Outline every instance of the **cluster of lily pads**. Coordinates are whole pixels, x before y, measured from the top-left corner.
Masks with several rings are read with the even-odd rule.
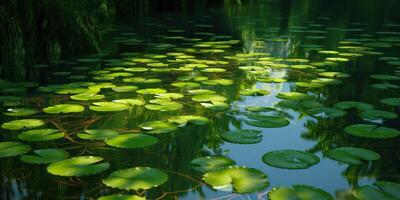
[[[271,84],[293,84],[293,91],[277,93],[276,98],[281,99],[274,107],[260,106],[246,106],[244,112],[245,124],[256,129],[246,129],[222,131],[219,135],[226,142],[240,144],[254,144],[262,141],[262,131],[256,128],[280,128],[290,125],[289,114],[283,110],[291,109],[314,118],[326,118],[331,119],[342,118],[355,110],[363,123],[349,125],[343,128],[344,133],[366,139],[391,139],[400,136],[400,130],[384,126],[384,121],[398,118],[397,114],[389,108],[398,108],[400,104],[400,97],[383,98],[380,103],[388,107],[388,110],[375,109],[374,105],[368,103],[350,100],[338,102],[333,105],[323,105],[313,91],[340,84],[352,75],[335,69],[365,55],[378,55],[380,60],[397,67],[392,74],[371,74],[371,81],[378,81],[371,86],[379,90],[398,90],[400,58],[383,56],[374,49],[391,47],[390,43],[374,41],[363,43],[353,40],[343,40],[337,50],[326,50],[318,46],[306,47],[318,55],[321,60],[311,60],[304,58],[285,58],[275,57],[268,53],[247,53],[227,54],[239,45],[241,41],[201,31],[190,38],[182,36],[183,30],[170,30],[168,35],[156,36],[165,42],[149,46],[149,52],[161,51],[165,53],[158,54],[131,52],[120,53],[121,58],[107,59],[105,55],[78,59],[79,66],[67,71],[57,71],[52,75],[64,77],[72,82],[42,86],[29,82],[15,84],[5,81],[0,83],[5,94],[22,94],[34,88],[38,92],[64,98],[62,103],[52,104],[41,107],[23,107],[24,98],[19,96],[1,96],[0,101],[7,110],[2,113],[14,119],[1,124],[1,128],[13,132],[17,137],[13,140],[0,142],[0,158],[19,156],[21,161],[32,164],[46,164],[48,173],[58,176],[67,177],[77,177],[91,175],[106,171],[110,168],[110,162],[95,155],[70,156],[66,150],[56,148],[32,149],[35,144],[70,137],[87,141],[99,141],[113,148],[126,149],[137,149],[151,146],[159,142],[158,134],[168,134],[186,126],[203,126],[209,124],[210,118],[186,113],[187,107],[198,106],[205,109],[213,115],[231,112],[231,100],[220,90],[238,84],[231,75],[238,70],[246,77],[258,83]],[[243,193],[251,193],[263,190],[269,186],[268,176],[260,170],[244,166],[238,166],[235,161],[225,156],[215,155],[196,158],[191,161],[192,167],[201,175],[204,182],[215,189]],[[138,109],[144,109],[149,112],[164,112],[172,115],[167,118],[141,122],[138,126],[141,132],[119,131],[108,129],[83,129],[71,136],[69,132],[52,126],[47,119],[59,115],[69,115],[73,116],[85,113],[104,115],[117,112],[129,113]],[[136,191],[148,190],[168,182],[169,175],[166,171],[145,166],[136,166],[111,172],[102,182],[105,186],[121,190]],[[286,169],[307,169],[319,163],[321,159],[309,152],[291,149],[283,149],[264,153],[260,159],[269,166]],[[361,165],[382,158],[379,153],[369,149],[351,146],[333,148],[323,154],[329,158],[350,165]],[[305,185],[294,185],[290,187],[280,187],[272,189],[268,194],[271,200],[299,199],[334,199],[330,194],[318,188]],[[361,200],[374,198],[379,199],[396,199],[400,190],[399,183],[379,181],[372,185],[361,186],[353,191],[354,197]],[[271,91],[261,88],[241,88],[238,94],[239,98],[256,98],[271,95]],[[113,40],[120,45],[134,46],[142,43],[141,40],[123,35]],[[274,76],[274,72],[283,70],[308,74],[307,79],[288,76],[284,77]],[[112,199],[146,199],[141,196],[116,194],[98,198],[103,200]],[[113,98],[115,94],[125,94],[128,98]],[[183,42],[188,47],[182,48],[176,47]],[[90,68],[100,63],[101,68]],[[206,55],[215,59],[203,59]],[[76,73],[88,70],[88,74]],[[258,47],[264,48],[262,41]],[[42,113],[46,117],[38,117]]]

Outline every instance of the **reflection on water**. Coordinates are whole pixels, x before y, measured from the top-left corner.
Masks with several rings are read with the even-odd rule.
[[[266,199],[272,188],[296,185],[307,185],[322,189],[338,199],[357,198],[352,196],[360,186],[371,185],[376,181],[400,182],[399,137],[380,139],[354,136],[343,129],[354,124],[372,124],[396,130],[400,130],[399,106],[380,103],[383,98],[398,98],[400,68],[397,53],[400,45],[398,14],[394,11],[400,7],[397,1],[376,1],[332,2],[283,0],[279,1],[226,1],[222,4],[212,4],[206,1],[196,1],[196,13],[184,1],[180,10],[166,3],[151,11],[151,1],[131,3],[122,0],[117,6],[116,25],[103,31],[102,53],[72,60],[76,52],[65,55],[65,60],[42,66],[36,65],[21,72],[21,65],[17,68],[2,68],[3,76],[9,80],[25,78],[27,82],[16,84],[1,81],[2,122],[26,118],[44,119],[47,127],[63,130],[68,134],[58,140],[34,142],[21,140],[18,134],[23,130],[4,130],[0,142],[17,141],[31,145],[32,149],[58,148],[67,151],[71,157],[86,155],[100,156],[111,165],[109,169],[93,176],[71,177],[54,176],[46,172],[46,165],[34,165],[21,162],[18,157],[1,158],[1,199],[92,199],[111,194],[133,194],[153,199]],[[212,187],[191,164],[191,160],[208,155],[221,155],[232,159],[237,165],[255,169],[268,176],[269,185],[246,194],[237,194],[239,186],[226,184]],[[115,171],[135,166],[144,166],[158,169],[168,174],[169,178],[167,182],[151,189],[131,191],[106,187],[101,181]],[[86,129],[111,129],[123,134],[145,133],[158,138],[158,144],[143,148],[129,149],[107,145],[101,140],[83,140],[76,135]],[[303,151],[316,155],[320,162],[305,169],[285,169],[265,164],[261,158],[265,153],[285,149]],[[329,151],[339,147],[357,147],[369,149],[379,153],[380,160],[364,159],[361,165],[351,165],[328,158]],[[196,125],[186,122],[172,125],[177,130],[155,135],[142,126],[142,122],[171,120],[171,116],[203,115],[209,119],[207,125]],[[47,114],[42,112],[26,117],[6,116],[8,108],[31,108],[40,109],[53,105],[66,103],[84,105],[85,112],[58,114]],[[95,112],[92,108],[94,102],[129,98],[146,103],[118,112]],[[224,138],[222,134],[232,130],[261,130],[262,141],[244,143],[255,138]],[[228,100],[195,100],[189,90],[200,89],[212,90]],[[164,99],[155,95],[145,95],[134,92],[144,88],[160,88],[184,96]],[[70,98],[80,93],[105,96],[95,100],[78,101]],[[273,122],[260,120],[248,113],[254,113],[275,117]],[[345,101],[357,101],[349,110],[336,104]],[[243,183],[251,185],[255,181],[246,175]],[[299,92],[298,96],[281,97],[287,92]],[[389,77],[370,78],[374,74],[394,75]],[[375,108],[359,108],[362,103],[372,104]],[[289,155],[289,159],[300,163],[304,160]],[[115,86],[138,86],[138,88],[115,88]],[[283,121],[288,120],[290,125],[277,126]],[[56,43],[54,50],[67,46]],[[176,82],[185,82],[185,86],[175,86]],[[9,61],[2,58],[2,66]],[[254,111],[267,107],[274,109]],[[22,96],[15,99],[5,96]],[[263,125],[253,125],[259,120]],[[140,80],[128,80],[135,76]],[[126,141],[122,145],[131,145]]]

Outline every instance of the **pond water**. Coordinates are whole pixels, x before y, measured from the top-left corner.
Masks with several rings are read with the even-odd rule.
[[[116,195],[121,199],[265,199],[277,200],[292,199],[399,199],[400,189],[400,121],[398,115],[400,111],[400,19],[396,13],[400,5],[361,2],[320,4],[310,5],[312,1],[293,1],[291,5],[265,2],[237,5],[214,6],[187,16],[173,12],[157,14],[143,22],[134,21],[129,25],[118,25],[106,30],[101,54],[92,55],[54,65],[37,65],[32,68],[31,81],[16,83],[1,81],[2,94],[0,100],[2,104],[0,146],[0,199],[96,199],[103,196]],[[102,199],[119,199],[115,196]]]

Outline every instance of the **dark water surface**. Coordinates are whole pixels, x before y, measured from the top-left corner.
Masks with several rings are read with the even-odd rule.
[[[363,188],[372,189],[375,195],[384,193],[372,186],[377,181],[400,183],[400,121],[398,117],[400,110],[400,20],[398,12],[400,4],[395,1],[339,1],[335,2],[315,1],[283,1],[217,5],[190,12],[162,12],[145,19],[130,20],[122,25],[118,24],[104,31],[102,53],[60,63],[55,66],[35,66],[24,83],[0,82],[2,109],[1,120],[3,124],[0,142],[18,142],[29,145],[32,150],[12,150],[14,156],[5,156],[5,143],[0,144],[0,199],[94,199],[111,194],[133,194],[152,199],[267,199],[273,188],[303,185],[319,188],[320,199],[377,199],[372,195],[363,196]],[[49,148],[67,150],[69,157],[88,156],[102,157],[102,163],[109,162],[109,167],[89,175],[67,177],[47,172],[49,164],[29,164],[20,160],[22,154],[33,155],[35,150]],[[151,167],[169,175],[168,180],[155,183],[151,189],[127,190],[107,187],[102,181],[115,171],[134,167]],[[202,177],[206,172],[196,171],[190,161],[200,157],[219,155],[233,160],[237,166],[245,166],[244,171],[233,172],[233,185],[214,186]],[[263,155],[278,150],[299,150],[316,156],[320,161],[302,169],[287,169],[262,162]],[[104,142],[104,138],[89,140],[77,136],[87,129],[108,129],[116,131],[120,135],[141,133],[159,141],[141,148],[133,139],[122,139],[118,142],[123,148]],[[339,162],[326,156],[338,147],[356,147],[371,150],[374,156],[359,160],[359,152],[344,158],[358,160],[358,163]],[[111,104],[110,110],[120,106],[122,111],[101,112],[95,109],[94,102],[112,102],[120,99],[135,99],[135,106],[122,103]],[[49,138],[44,135],[23,137],[21,133],[29,129],[55,129],[61,131],[61,137]],[[30,127],[7,127],[7,122],[20,119],[41,119],[45,125]],[[259,136],[229,139],[222,134],[235,130],[259,130]],[[39,112],[24,116],[9,116],[7,109],[30,108]],[[272,159],[274,161],[283,158],[289,163],[304,163],[304,158],[295,157],[292,152]],[[56,104],[71,104],[82,105],[84,109],[68,106],[53,113],[42,109]],[[208,172],[217,174],[216,182],[229,179],[217,163],[210,163],[216,165]],[[372,130],[343,131],[347,127],[358,124],[375,125]],[[158,135],[142,122],[163,121]],[[214,91],[218,96],[197,96],[191,91],[198,89]],[[173,116],[203,116],[196,122],[174,120]],[[386,199],[399,199],[399,185],[391,192],[383,194]],[[156,181],[162,178],[154,172],[144,175],[143,181]],[[96,100],[76,99],[81,93],[89,95],[105,95]],[[159,88],[154,94],[141,94],[140,89]],[[253,120],[262,116],[272,116],[275,121]],[[170,99],[163,96],[164,92],[177,93]],[[72,169],[62,166],[58,173],[65,173]],[[247,168],[254,168],[257,172],[249,176]],[[394,98],[390,104],[381,99]],[[306,189],[305,195],[316,194]],[[261,121],[262,127],[251,123]],[[275,200],[290,199],[276,196]],[[379,126],[385,130],[375,132]],[[319,199],[315,196],[302,199]],[[239,192],[248,185],[246,192]],[[85,168],[77,167],[78,173]],[[122,88],[116,86],[136,86]],[[253,185],[259,180],[261,185]]]

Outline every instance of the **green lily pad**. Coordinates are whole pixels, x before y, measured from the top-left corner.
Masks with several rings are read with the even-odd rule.
[[[393,80],[393,81],[400,80],[400,76],[389,75],[381,74],[376,74],[369,76],[373,79],[382,80],[388,81]]]
[[[358,165],[363,164],[368,161],[378,160],[382,157],[376,152],[368,149],[352,147],[342,147],[338,148],[332,149],[327,152],[327,156],[332,159],[341,162],[347,163],[353,165]]]
[[[130,83],[147,84],[152,84],[161,83],[162,81],[161,79],[155,78],[150,78],[138,77],[134,77],[132,78],[125,78],[124,77],[123,82]]]
[[[115,195],[111,195],[103,196],[99,197],[97,200],[146,200],[146,198],[145,197],[141,197],[136,195],[117,194],[113,194]]]
[[[294,150],[279,150],[277,151],[272,151],[265,154],[262,157],[263,162],[271,166],[287,169],[306,169],[310,167],[319,163],[320,159],[316,156],[310,153],[302,151]]]
[[[377,125],[367,124],[355,124],[353,125],[348,126],[344,129],[346,133],[347,133],[355,136],[368,138],[383,139],[396,137],[400,135],[400,131],[399,130],[382,126],[378,127]]]
[[[37,155],[24,155],[20,157],[21,161],[28,163],[35,164],[47,164],[60,161],[65,159],[69,156],[68,152],[65,151],[61,149],[39,149],[34,151],[34,153]]]
[[[275,188],[269,191],[268,196],[270,200],[334,200],[334,198],[327,192],[321,189],[305,185],[294,185],[291,187],[283,187]]]
[[[206,157],[201,157],[193,159],[190,163],[191,163],[193,169],[197,170],[196,171],[204,173],[207,172],[218,170],[218,169],[227,167],[232,166],[236,164],[233,160],[224,156],[204,156]]]
[[[47,107],[43,109],[43,112],[50,114],[58,114],[65,113],[63,114],[72,113],[83,112],[85,108],[83,106],[75,104],[57,104],[59,105],[55,105]]]
[[[192,100],[198,102],[223,102],[227,100],[227,98],[223,96],[215,94],[199,94],[201,95],[196,95],[192,97]]]
[[[258,89],[247,89],[239,91],[239,94],[247,96],[261,96],[268,95],[270,92],[266,90]]]
[[[30,130],[23,132],[18,135],[18,138],[22,140],[34,142],[47,141],[59,139],[64,137],[64,133],[57,129],[33,129],[35,130]]]
[[[295,92],[282,92],[277,95],[278,98],[289,100],[308,100],[312,98],[308,95],[303,93]]]
[[[361,118],[370,120],[387,119],[395,119],[399,116],[396,113],[387,111],[377,110],[365,110],[359,114]]]
[[[361,111],[365,110],[369,110],[374,109],[374,106],[370,104],[356,101],[342,101],[335,104],[334,107],[337,108],[344,110],[350,109],[354,108],[359,110]]]
[[[172,123],[167,122],[163,121],[149,121],[140,124],[139,127],[145,130],[148,130],[147,134],[148,133],[157,134],[164,133],[168,133],[174,131],[178,129],[178,126]]]
[[[212,80],[208,80],[202,81],[203,84],[208,85],[216,86],[217,85],[228,86],[233,84],[233,80],[227,79],[214,79]]]
[[[181,109],[184,106],[181,103],[169,101],[158,101],[157,104],[149,104],[145,105],[145,109],[146,108],[150,110],[163,111],[172,111]]]
[[[261,142],[262,138],[261,131],[257,130],[243,129],[239,130],[230,131],[220,134],[220,136],[225,140],[232,143],[245,144],[253,144]]]
[[[289,125],[290,122],[286,118],[278,116],[271,116],[263,115],[255,113],[246,113],[246,116],[250,118],[251,119],[256,120],[258,121],[246,121],[246,124],[253,126],[259,127],[272,128],[276,128],[283,127]]]
[[[180,99],[184,97],[184,95],[179,93],[162,93],[164,94],[159,94],[155,95],[155,98],[164,99]]]
[[[399,85],[387,83],[375,83],[377,84],[373,84],[370,86],[376,89],[386,90],[395,89],[399,89],[400,87]]]
[[[195,88],[200,87],[200,84],[199,83],[191,82],[178,82],[170,84],[175,87],[182,88],[191,89]]]
[[[140,148],[152,145],[157,143],[158,139],[155,137],[149,135],[137,133],[132,133],[134,134],[127,134],[119,135],[115,137],[108,139],[105,140],[105,143],[111,146],[128,149]]]
[[[306,113],[312,116],[321,116],[329,118],[333,118],[342,117],[348,114],[347,113],[347,112],[343,110],[335,108],[323,107],[319,107],[321,108],[316,108],[308,109],[305,111]]]
[[[216,93],[216,92],[212,90],[202,89],[196,89],[194,90],[189,90],[188,93],[192,95],[212,95]]]
[[[202,106],[206,108],[210,109],[214,111],[224,111],[230,108],[229,104],[228,104],[224,102],[212,102],[210,103],[201,103]]]
[[[177,116],[169,118],[168,121],[169,122],[177,123],[178,125],[183,126],[187,124],[187,123],[191,123],[195,125],[205,125],[209,123],[209,119],[205,117],[201,116],[187,115],[183,115],[181,116]]]
[[[18,130],[26,128],[26,129],[30,129],[39,127],[44,125],[45,123],[44,121],[37,119],[22,119],[20,120],[15,120],[3,123],[1,127],[4,129],[13,130]]]
[[[28,145],[17,142],[12,142],[8,141],[10,142],[0,142],[0,158],[12,157],[24,154],[30,151],[31,149],[32,148]]]
[[[90,175],[98,173],[104,171],[108,169],[110,165],[108,162],[100,162],[104,159],[100,157],[88,156],[77,156],[79,157],[74,157],[64,160],[56,162],[51,164],[47,167],[47,171],[51,174],[55,175],[68,177],[73,176],[77,176],[75,177]]]
[[[38,111],[36,109],[30,108],[10,108],[6,110],[8,111],[6,112],[2,113],[8,116],[18,117],[21,116],[27,116],[36,114]]]
[[[362,186],[354,190],[353,195],[360,200],[398,200],[400,195],[400,184],[398,183],[391,182],[385,181],[377,181],[372,185],[368,185]]]
[[[210,73],[218,73],[225,72],[226,70],[222,68],[205,68],[201,70],[201,72]]]
[[[159,94],[166,93],[168,92],[164,89],[160,88],[149,88],[145,89],[141,89],[136,91],[137,93],[142,94]]]
[[[270,107],[256,106],[246,106],[245,109],[246,111],[255,112],[268,112],[275,111],[275,109]]]
[[[119,87],[115,87],[111,88],[113,91],[121,93],[124,92],[132,92],[137,90],[139,88],[135,86],[117,86]]]
[[[380,102],[387,105],[394,106],[400,106],[400,98],[384,98],[386,99],[381,99]]]
[[[84,130],[84,132],[78,133],[77,136],[78,137],[82,139],[91,140],[102,140],[112,138],[118,135],[118,132],[114,130],[106,129],[93,129],[89,130]]]
[[[148,167],[136,167],[132,168],[129,168],[115,171],[110,174],[107,178],[102,181],[105,185],[110,187],[115,188],[126,190],[146,190],[155,187],[157,187],[165,183],[169,178],[168,174],[156,169]]]
[[[98,100],[106,98],[104,97],[106,96],[95,93],[80,93],[82,94],[78,94],[70,96],[71,99],[76,100],[85,101]]]
[[[89,109],[94,111],[103,112],[111,112],[127,110],[129,107],[129,106],[123,103],[111,102],[96,102],[92,104],[94,105],[89,106]]]
[[[220,189],[233,188],[233,191],[237,193],[250,193],[262,190],[269,186],[269,183],[266,175],[260,171],[256,169],[244,167],[234,166],[224,168],[214,171],[209,172],[203,175],[203,181],[210,185],[215,189]]]

